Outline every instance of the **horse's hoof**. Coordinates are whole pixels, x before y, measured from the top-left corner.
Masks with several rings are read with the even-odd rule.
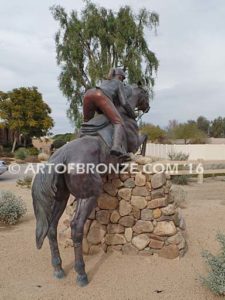
[[[62,270],[56,271],[54,271],[54,277],[58,279],[61,279],[65,277],[65,274],[63,268]]]
[[[89,282],[88,281],[87,275],[85,274],[83,275],[77,275],[77,283],[80,287],[84,287],[84,286],[88,285]]]

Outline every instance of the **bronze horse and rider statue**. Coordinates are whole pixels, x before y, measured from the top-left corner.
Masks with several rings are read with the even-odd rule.
[[[34,211],[36,219],[36,245],[39,250],[42,246],[45,238],[48,236],[51,253],[51,258],[55,278],[61,278],[65,276],[60,255],[57,238],[57,229],[59,220],[65,209],[70,195],[74,196],[77,202],[76,210],[70,225],[71,227],[71,236],[73,241],[75,257],[74,267],[77,274],[77,285],[84,286],[88,284],[88,279],[85,270],[82,247],[84,225],[87,219],[97,204],[97,199],[101,195],[103,186],[102,179],[102,174],[95,169],[90,172],[82,173],[75,167],[80,164],[86,165],[91,164],[95,166],[102,164],[120,164],[130,158],[128,153],[136,153],[142,144],[146,142],[146,137],[139,134],[135,111],[137,110],[146,113],[149,109],[149,94],[140,84],[124,85],[125,73],[121,68],[116,68],[111,70],[109,78],[105,80],[97,87],[86,91],[83,100],[83,110],[84,120],[80,132],[80,137],[68,143],[60,148],[52,155],[42,171],[37,173],[34,179],[32,187],[32,194]],[[58,169],[48,167],[58,165]],[[145,151],[145,145],[142,149],[142,156]],[[69,168],[72,164],[75,168]],[[60,171],[61,167],[65,172]],[[66,167],[66,171],[62,168]]]

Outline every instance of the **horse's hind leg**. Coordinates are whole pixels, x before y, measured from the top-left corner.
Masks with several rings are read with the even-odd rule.
[[[96,200],[97,198],[98,197],[95,196],[91,197],[82,199],[78,199],[77,204],[76,213],[71,223],[71,227],[72,237],[74,245],[75,259],[75,263],[74,267],[76,272],[78,273],[77,280],[78,285],[83,286],[84,286],[88,284],[88,280],[87,275],[85,271],[85,264],[83,258],[83,252],[82,248],[83,234],[84,225],[89,215],[96,205]]]
[[[52,265],[54,269],[54,276],[57,278],[63,278],[64,276],[64,272],[62,268],[62,262],[59,251],[57,237],[57,228],[59,220],[63,213],[65,209],[69,195],[69,192],[68,195],[64,195],[60,200],[56,200],[54,206],[51,223],[50,224],[48,232],[48,236],[51,253]]]

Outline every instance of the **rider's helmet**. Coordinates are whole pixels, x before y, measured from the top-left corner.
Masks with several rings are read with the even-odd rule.
[[[115,76],[118,75],[122,76],[124,80],[126,77],[126,75],[123,69],[121,68],[115,68],[114,71],[113,75]]]
[[[122,68],[116,67],[118,68],[112,68],[109,73],[108,76],[108,78],[109,80],[115,78],[116,76],[120,76],[121,77],[121,81],[123,81],[126,77],[126,75]]]

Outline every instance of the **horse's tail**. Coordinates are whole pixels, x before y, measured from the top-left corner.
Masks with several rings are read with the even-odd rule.
[[[49,226],[51,222],[53,207],[54,207],[55,197],[57,190],[56,184],[57,184],[59,174],[56,173],[53,167],[49,173],[48,167],[44,167],[43,172],[39,172],[35,177],[32,186],[32,194],[34,211],[36,219],[36,245],[38,249],[40,249],[48,232]]]

